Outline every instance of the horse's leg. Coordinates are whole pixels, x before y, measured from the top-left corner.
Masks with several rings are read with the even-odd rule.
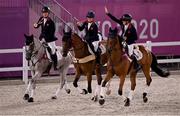
[[[105,103],[105,99],[106,87],[105,87],[108,81],[112,78],[114,74],[113,75],[112,71],[108,71],[108,72],[105,79],[102,84],[102,86],[100,90],[100,93],[99,104],[102,105]]]
[[[133,71],[134,72],[131,72],[130,76],[131,86],[131,90],[129,91],[128,96],[125,101],[125,106],[129,106],[130,104],[131,99],[132,100],[134,93],[134,92],[136,85],[136,77],[137,73]]]
[[[68,68],[67,66],[67,68],[63,70],[62,77],[63,75],[63,81],[62,85],[64,88],[66,92],[66,93],[70,94],[71,90],[70,90],[68,85],[67,82],[67,76],[66,75],[68,71],[69,66]]]
[[[70,66],[72,61],[70,55],[68,59],[67,58],[67,63],[65,67],[63,72],[64,82],[64,88],[67,93],[70,94],[71,91],[68,85],[67,80],[67,76],[66,76],[68,72],[69,66]]]
[[[149,90],[149,87],[152,81],[150,74],[150,66],[146,64],[147,65],[143,65],[142,68],[143,71],[146,78],[146,86],[143,93],[143,101],[146,103],[148,101],[147,94]]]
[[[30,80],[28,81],[28,85],[26,89],[25,94],[23,98],[24,100],[28,100],[29,98],[29,94],[31,87],[32,84]],[[34,74],[34,71],[31,71],[31,75],[33,78]]]
[[[97,78],[97,83],[93,97],[90,99],[96,102],[98,99],[99,94],[100,96],[100,91],[102,79],[100,67],[97,67],[95,71]]]
[[[87,76],[87,82],[88,86],[87,89],[88,93],[92,93],[91,82],[92,84],[92,73],[88,73]]]
[[[66,79],[67,69],[62,69],[60,72],[60,77],[61,75],[60,80],[60,84],[54,96],[52,96],[52,99],[57,99],[58,95],[60,91],[61,90],[62,90],[66,83]],[[67,85],[65,89],[68,94],[70,93],[70,88],[68,91],[67,87]]]
[[[77,89],[80,93],[81,94],[87,94],[87,90],[85,89],[83,89],[79,88],[77,81],[78,83],[79,80],[81,75],[80,72],[79,74],[77,70],[77,75],[76,73],[75,78],[73,82],[73,85],[76,89],[77,87]]]
[[[32,77],[31,82],[31,89],[30,98],[29,96],[28,102],[33,102],[35,100],[33,98],[35,89],[36,87],[36,82],[37,78],[39,78],[42,74],[43,73],[38,71],[34,73],[36,74]]]
[[[106,85],[107,90],[106,91],[106,95],[110,95],[111,94],[110,85],[111,81],[110,79]]]

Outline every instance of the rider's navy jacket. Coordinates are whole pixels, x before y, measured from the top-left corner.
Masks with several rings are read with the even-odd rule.
[[[122,19],[118,19],[111,14],[109,12],[107,15],[114,21],[120,25],[122,30],[121,38],[122,37],[126,37],[127,39],[126,38],[126,43],[129,45],[137,42],[135,41],[138,39],[136,30],[134,26],[132,26],[134,25],[130,23],[130,24],[127,29],[125,33],[125,26],[123,24]]]
[[[93,21],[89,29],[88,28],[88,22],[87,21],[83,23],[82,26],[78,26],[78,28],[81,32],[84,28],[85,29],[86,35],[85,36],[85,40],[88,42],[98,41],[98,27],[96,23],[94,22]]]
[[[40,25],[41,27],[41,33],[39,39],[42,40],[40,39],[44,38],[46,42],[52,42],[57,40],[57,38],[55,36],[55,24],[52,20],[52,19],[48,17],[46,22],[44,26],[44,24],[43,17],[39,17],[41,18],[39,19],[37,24],[38,24],[37,28],[39,28]]]

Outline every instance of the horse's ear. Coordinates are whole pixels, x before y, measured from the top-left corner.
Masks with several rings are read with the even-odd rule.
[[[30,37],[33,38],[34,36],[32,33]]]
[[[24,36],[25,38],[29,38],[28,37],[25,33]]]
[[[109,29],[110,33],[112,30],[111,26]]]

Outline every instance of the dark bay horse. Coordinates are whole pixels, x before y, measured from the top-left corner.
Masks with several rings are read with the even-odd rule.
[[[132,99],[133,95],[136,85],[136,77],[137,73],[134,68],[133,65],[133,63],[125,53],[123,50],[122,44],[122,38],[119,42],[118,31],[116,27],[114,30],[110,28],[107,42],[107,50],[109,54],[108,60],[107,73],[107,74],[104,81],[103,81],[101,89],[99,102],[101,105],[104,104],[105,100],[105,86],[108,81],[116,74],[120,79],[118,94],[121,95],[123,94],[123,87],[126,75],[130,73],[131,89],[127,97],[125,97],[125,106],[129,106]],[[150,86],[152,79],[151,80],[150,70],[152,67],[152,70],[156,72],[159,76],[164,77],[170,76],[168,71],[163,71],[158,65],[157,60],[155,56],[152,52],[141,45],[139,45],[139,50],[142,52],[143,56],[138,62],[142,67],[142,70],[146,78],[146,85],[145,90],[143,93],[143,101],[146,102],[148,101],[147,94],[148,87]]]
[[[97,101],[98,96],[100,93],[100,88],[102,79],[100,66],[97,66],[95,62],[95,56],[90,53],[88,49],[87,43],[80,37],[79,36],[78,34],[71,32],[71,29],[67,27],[66,27],[62,41],[63,41],[63,56],[65,57],[69,51],[71,51],[72,57],[74,60],[74,66],[76,70],[76,73],[75,78],[73,83],[74,87],[78,89],[82,95],[83,94],[92,93],[91,83],[92,79],[92,76],[94,71],[97,77],[97,84],[96,89],[92,98],[92,100]],[[79,80],[81,75],[83,75],[87,76],[87,80],[88,84],[87,90],[85,89],[80,89],[78,86],[78,80]],[[103,66],[106,62],[107,64],[107,55],[106,53],[102,55],[101,56],[101,63]]]

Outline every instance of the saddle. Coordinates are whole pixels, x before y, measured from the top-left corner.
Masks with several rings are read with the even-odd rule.
[[[98,39],[99,37],[98,41],[96,41],[92,42],[93,46],[94,46],[94,50],[97,52],[98,49],[100,49],[102,55],[103,54],[106,52],[106,48],[105,45],[100,44],[100,43],[103,39],[101,34],[98,33]],[[94,55],[94,54],[90,47],[89,46],[88,44],[88,49],[91,54]]]

